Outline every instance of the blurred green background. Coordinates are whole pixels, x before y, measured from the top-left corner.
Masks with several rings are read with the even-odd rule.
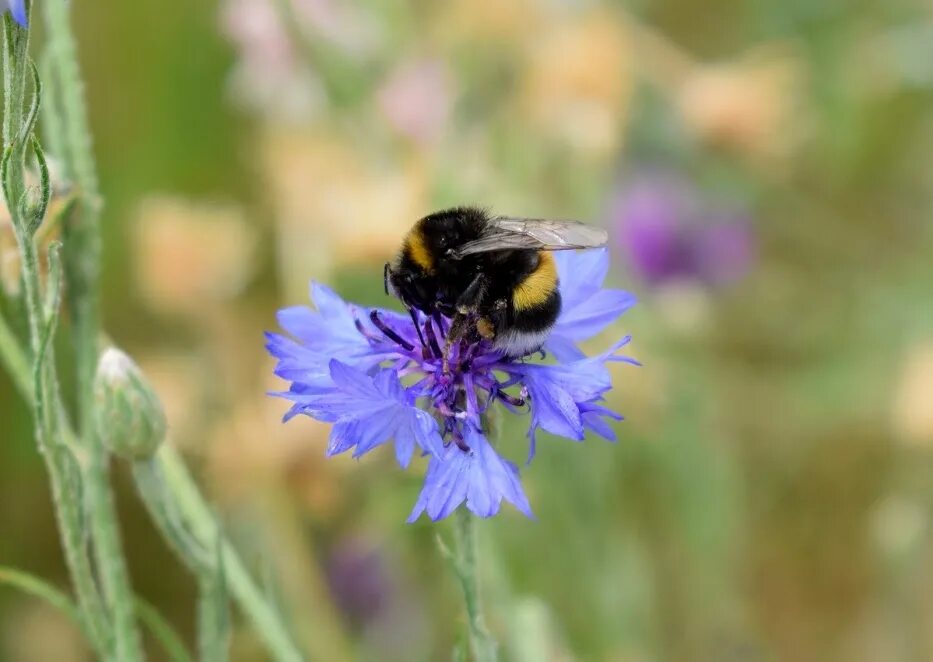
[[[933,654],[933,299],[933,10],[921,0],[861,1],[631,2],[453,0],[442,3],[371,0],[136,0],[130,3],[82,3],[75,12],[106,210],[104,309],[107,332],[139,361],[166,403],[173,442],[187,455],[245,556],[275,590],[313,660],[445,660],[465,629],[458,587],[436,553],[434,534],[450,535],[448,523],[403,523],[420,488],[420,470],[401,472],[388,451],[357,461],[323,457],[327,428],[308,419],[279,424],[286,405],[264,395],[278,386],[261,341],[279,306],[306,303],[308,279],[326,280],[347,298],[384,305],[381,267],[413,220],[446,204],[477,203],[517,215],[579,218],[611,228],[615,285],[635,291],[641,300],[616,330],[633,334],[632,352],[645,366],[618,370],[612,405],[627,415],[616,444],[545,439],[522,477],[538,519],[529,522],[510,508],[480,526],[487,619],[508,660],[926,660]],[[0,561],[67,584],[44,475],[23,403],[0,373]],[[192,641],[195,588],[153,530],[122,466],[115,468],[122,524],[133,583]],[[0,660],[88,660],[77,631],[42,604],[4,590],[0,595]],[[689,212],[668,209],[663,185],[645,219],[675,219],[673,267],[654,271],[638,267],[656,247],[630,238],[632,185],[659,175],[689,198]],[[725,215],[740,219],[747,255],[708,241],[701,228]],[[241,623],[234,640],[234,660],[264,659],[255,636]],[[515,461],[525,458],[522,420],[508,429],[499,448]],[[700,263],[740,261],[728,278],[710,278]],[[0,267],[15,266],[7,225],[0,225]],[[5,297],[15,298],[16,283],[4,278]]]

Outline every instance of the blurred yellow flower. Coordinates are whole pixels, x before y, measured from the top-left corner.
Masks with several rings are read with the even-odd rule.
[[[230,416],[222,417],[209,435],[206,447],[207,469],[218,497],[229,503],[250,501],[259,492],[282,485],[289,487],[303,506],[318,516],[332,512],[341,502],[340,476],[345,468],[354,462],[325,462],[325,453],[330,426],[306,417],[300,417],[287,426],[280,425],[283,412],[288,409],[285,401],[265,396],[255,387],[238,404]],[[268,376],[265,391],[281,389],[281,383],[271,378],[272,371],[267,362],[262,371]]]
[[[755,158],[779,158],[788,154],[800,140],[806,124],[802,100],[804,71],[802,62],[790,48],[780,45],[758,47],[736,61],[698,66],[684,82],[679,92],[677,103],[686,125],[706,143]]]
[[[173,443],[185,447],[190,447],[194,440],[198,438],[202,431],[206,421],[205,395],[212,386],[206,382],[210,373],[205,367],[202,359],[190,354],[164,351],[155,353],[146,353],[139,357],[138,363],[142,371],[146,375],[164,410],[168,428],[168,433]]]
[[[591,155],[608,157],[617,153],[627,120],[633,85],[631,45],[621,17],[608,11],[598,9],[576,18],[567,17],[557,18],[528,40],[527,69],[522,78],[520,109],[546,136],[554,136],[571,146]]]
[[[472,45],[499,42],[505,45],[519,46],[538,25],[542,17],[545,3],[534,0],[454,0],[442,4],[442,10],[437,17],[437,25],[440,31],[441,42],[462,41]]]
[[[174,313],[191,313],[199,311],[207,304],[228,299],[238,294],[253,274],[256,233],[247,223],[242,210],[237,206],[190,202],[169,196],[156,196],[143,201],[139,208],[134,229],[137,286],[145,301],[155,310]]]
[[[429,212],[427,165],[414,158],[401,163],[382,161],[365,162],[359,149],[323,132],[269,131],[265,146],[266,175],[278,226],[278,260],[286,300],[301,301],[306,298],[309,279],[324,279],[337,265],[362,262],[384,262],[394,253],[407,229],[419,218]]]
[[[35,599],[18,601],[10,604],[6,611],[0,630],[0,659],[13,661],[52,660],[59,662],[85,662],[92,659],[91,653],[81,636],[80,630],[59,611],[42,601]]]
[[[915,346],[908,351],[896,389],[893,403],[892,422],[895,432],[900,439],[908,443],[926,447],[933,447],[933,340],[928,340]]]

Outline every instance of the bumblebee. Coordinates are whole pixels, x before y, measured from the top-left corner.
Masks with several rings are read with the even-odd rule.
[[[385,290],[400,299],[411,311],[415,309],[431,317],[439,313],[452,319],[446,342],[448,348],[460,338],[488,339],[507,356],[516,358],[539,350],[557,320],[561,307],[557,269],[551,251],[600,247],[607,243],[607,232],[578,222],[495,216],[475,207],[458,207],[433,213],[419,220],[407,234],[394,261],[385,265]]]

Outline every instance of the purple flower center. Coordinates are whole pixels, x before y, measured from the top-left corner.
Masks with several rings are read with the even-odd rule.
[[[358,316],[355,320],[356,329],[367,339],[375,353],[391,353],[397,357],[393,367],[400,378],[419,378],[406,389],[415,399],[428,402],[441,418],[441,433],[446,445],[453,442],[464,452],[472,452],[465,438],[465,426],[469,425],[476,431],[482,431],[482,416],[497,399],[511,410],[525,406],[529,398],[526,388],[521,390],[517,396],[505,391],[520,381],[515,377],[500,381],[495,373],[503,368],[503,357],[488,340],[469,341],[463,338],[449,345],[447,341],[451,320],[439,314],[430,317],[415,310],[410,311],[417,338],[410,340],[383,318],[378,310],[370,310],[368,318],[376,330],[369,330]]]

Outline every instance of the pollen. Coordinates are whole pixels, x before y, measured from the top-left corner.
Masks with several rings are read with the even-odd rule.
[[[480,318],[476,323],[476,329],[482,338],[489,340],[493,339],[496,335],[494,325],[487,318]]]

